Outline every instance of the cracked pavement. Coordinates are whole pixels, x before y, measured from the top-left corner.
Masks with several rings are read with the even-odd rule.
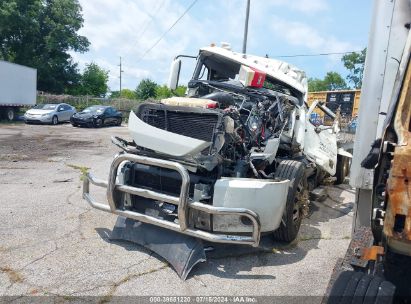
[[[323,295],[334,267],[344,255],[350,241],[354,191],[347,185],[327,187],[328,197],[324,202],[312,202],[309,216],[303,221],[298,242],[286,245],[273,242],[269,236],[263,237],[261,248],[257,250],[248,247],[215,245],[214,251],[207,253],[207,261],[196,266],[185,281],[181,281],[173,270],[160,258],[144,248],[132,243],[108,241],[108,234],[114,226],[116,216],[93,209],[81,198],[81,169],[87,166],[96,176],[106,179],[112,157],[118,150],[110,141],[110,135],[116,135],[128,138],[127,127],[95,129],[74,128],[70,125],[46,126],[17,124],[0,124],[0,295],[15,296],[36,295],[83,296],[100,296],[106,302],[119,295],[165,295],[237,295],[259,296],[268,295]],[[91,186],[91,192],[99,201],[105,201],[104,190]]]

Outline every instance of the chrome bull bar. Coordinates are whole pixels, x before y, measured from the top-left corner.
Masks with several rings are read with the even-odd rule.
[[[92,174],[88,173],[84,179],[83,184],[83,198],[94,208],[146,223],[158,226],[215,243],[245,244],[257,247],[259,244],[261,232],[261,227],[259,216],[254,212],[248,209],[242,208],[235,208],[217,207],[198,202],[194,202],[189,199],[189,195],[190,177],[186,168],[182,165],[176,162],[153,158],[127,153],[117,154],[111,165],[108,182],[95,178]],[[165,168],[177,171],[181,176],[182,180],[180,193],[179,197],[168,195],[150,190],[139,188],[117,183],[117,174],[120,164],[126,161],[129,161],[137,163]],[[190,208],[204,212],[212,215],[241,216],[247,217],[251,221],[253,228],[252,235],[240,235],[220,234],[189,227],[188,220],[188,212]],[[119,192],[127,193],[133,195],[169,203],[178,206],[178,223],[165,220],[134,211],[118,209]],[[95,201],[90,194],[90,183],[97,186],[107,188],[107,197],[108,205],[100,203]]]

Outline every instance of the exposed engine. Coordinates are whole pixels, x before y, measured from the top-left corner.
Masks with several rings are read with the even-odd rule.
[[[200,184],[212,186],[218,178],[226,177],[273,178],[276,164],[274,160],[277,156],[286,157],[292,153],[291,142],[283,134],[291,128],[291,116],[298,103],[297,98],[281,93],[266,89],[253,90],[232,82],[219,82],[209,83],[198,82],[195,84],[197,93],[192,97],[210,101],[204,108],[188,106],[178,106],[161,103],[144,103],[137,108],[136,115],[144,122],[154,127],[174,133],[209,142],[209,146],[196,155],[186,156],[184,160],[194,165],[190,173],[191,185],[189,194],[194,195],[195,186]],[[178,194],[180,180],[179,176],[175,171],[135,164],[132,171],[136,177],[129,183],[152,189],[159,189],[166,193]],[[148,154],[154,153],[159,154],[144,147],[139,147],[141,151]]]

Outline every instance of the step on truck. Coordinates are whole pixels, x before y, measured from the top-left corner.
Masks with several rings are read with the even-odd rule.
[[[88,174],[84,181],[84,197],[90,205],[98,209],[120,215],[111,237],[134,241],[153,250],[170,262],[180,276],[185,278],[192,266],[205,259],[202,240],[218,243],[258,246],[262,234],[271,234],[277,241],[292,242],[297,236],[301,222],[309,207],[309,192],[325,179],[346,175],[347,164],[351,155],[337,146],[338,116],[318,101],[307,106],[307,78],[303,71],[287,63],[273,59],[241,54],[222,47],[211,46],[201,49],[196,57],[196,66],[185,97],[173,97],[156,102],[144,102],[131,111],[128,123],[131,142],[114,136],[111,140],[122,150],[113,160],[107,182]],[[171,66],[169,86],[172,90],[177,87],[181,66],[181,58],[191,56],[177,56]],[[89,193],[90,183],[107,189],[108,204],[96,201]],[[318,125],[309,119],[317,108],[334,121],[330,126]]]

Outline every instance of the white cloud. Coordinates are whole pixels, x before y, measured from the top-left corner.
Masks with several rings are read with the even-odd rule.
[[[300,46],[314,52],[319,52],[323,53],[332,52],[340,52],[351,51],[356,48],[349,42],[342,41],[333,36],[333,35],[322,32],[304,23],[284,20],[285,19],[276,18],[276,22],[272,24],[272,28],[275,34],[281,37],[289,44],[295,46]]]
[[[104,69],[109,71],[109,77],[111,82],[115,82],[115,83],[119,82],[119,66],[110,62],[105,59],[101,58],[97,58],[94,62],[96,63]],[[150,71],[143,69],[128,67],[128,68],[124,70],[123,77],[130,77],[139,79],[147,77],[150,75]],[[118,88],[113,87],[112,90],[117,90]],[[127,62],[122,62],[125,63]]]
[[[315,13],[324,11],[328,9],[328,4],[326,0],[298,0],[296,1],[287,1],[287,3],[289,3],[293,9],[306,13]]]
[[[328,10],[329,6],[327,0],[271,0],[269,1],[259,0],[252,2],[252,10],[254,7],[261,12],[267,11],[267,8],[274,7],[281,7],[283,8],[301,12],[305,14],[310,14],[319,13]]]
[[[350,42],[339,39],[331,34],[327,33],[327,29],[317,29],[307,24],[296,21],[288,21],[280,18],[276,18],[276,22],[271,26],[274,35],[285,41],[289,45],[294,47],[294,50],[289,52],[288,54],[297,54],[340,53],[360,50],[360,47]],[[322,68],[323,72],[320,74],[325,74],[326,71],[334,70],[335,71],[342,71],[341,56],[343,55],[331,55],[322,57]],[[307,74],[311,74],[311,71],[307,71]]]
[[[246,2],[243,0],[215,1],[199,1],[155,47],[142,58],[141,57],[182,14],[186,8],[187,2],[171,0],[124,0],[120,1],[106,0],[80,0],[85,21],[80,33],[88,38],[91,43],[90,51],[85,54],[75,54],[74,58],[81,66],[92,61],[111,71],[109,85],[115,91],[119,86],[118,57],[123,56],[124,72],[123,87],[134,88],[142,78],[148,77],[159,83],[165,83],[168,76],[168,71],[172,58],[179,54],[196,55],[199,48],[208,45],[213,42],[218,44],[223,41],[230,42],[234,51],[241,51]],[[269,37],[276,36],[275,43],[280,43],[290,49],[287,53],[293,54],[299,45],[303,51],[322,52],[339,52],[353,49],[351,44],[326,34],[325,30],[295,20],[302,17],[321,13],[329,9],[327,0],[252,0],[251,9],[248,49],[256,54],[263,55],[274,52],[275,45]],[[184,71],[190,64],[183,64],[184,77],[189,77],[190,72]]]
[[[149,77],[163,84],[167,78],[168,70],[172,58],[180,53],[196,54],[199,48],[212,42],[229,41],[235,41],[239,42],[238,27],[243,21],[238,18],[225,18],[228,12],[234,12],[236,8],[234,2],[227,1],[226,4],[209,6],[210,13],[199,19],[192,16],[192,11],[204,4],[200,0],[178,23],[150,52],[144,54],[182,14],[186,8],[178,2],[169,0],[154,1],[150,0],[124,0],[120,1],[104,0],[80,0],[85,21],[80,33],[88,38],[91,43],[90,52],[75,57],[84,63],[93,61],[99,64],[105,64],[110,70],[110,87],[117,88],[119,85],[117,64],[120,56],[124,57],[124,86],[134,87],[142,77]]]
[[[119,88],[119,67],[117,66],[120,56],[123,56],[124,71],[123,78],[125,87],[135,87],[140,79],[151,76],[160,62],[168,64],[174,55],[169,53],[172,49],[178,52],[183,51],[190,39],[184,39],[168,41],[163,41],[146,56],[144,60],[157,62],[149,65],[145,62],[141,62],[140,57],[171,24],[183,12],[185,8],[168,0],[157,1],[143,0],[136,1],[128,0],[121,1],[101,0],[80,0],[83,9],[84,25],[80,32],[91,41],[90,53],[75,56],[83,67],[86,62],[93,61],[105,68],[110,70],[109,86],[113,89]]]

